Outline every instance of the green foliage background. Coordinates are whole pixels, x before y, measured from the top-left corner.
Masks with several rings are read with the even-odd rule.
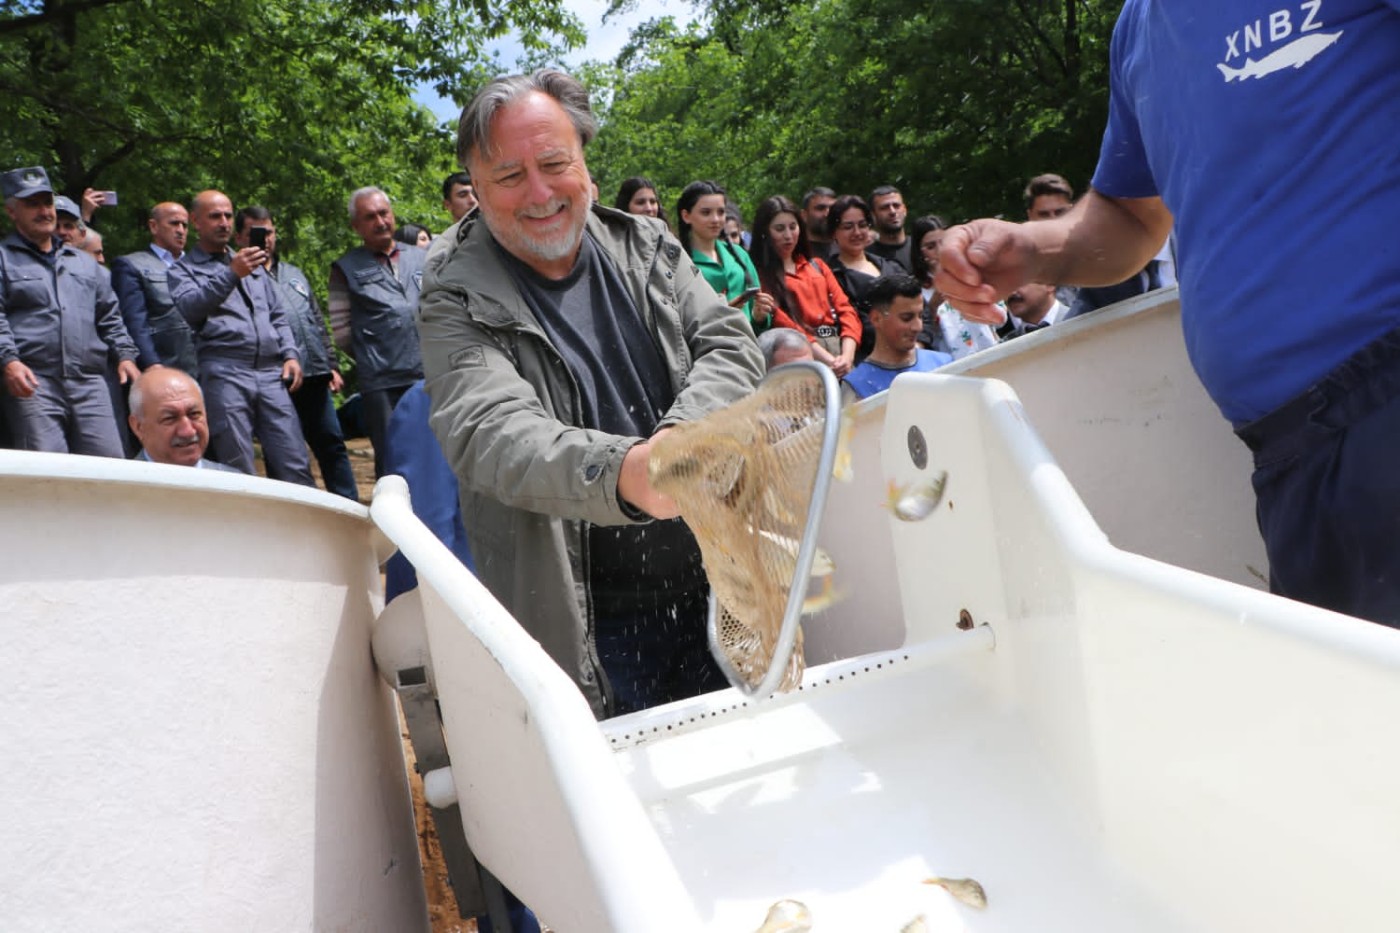
[[[552,0],[0,0],[0,146],[5,168],[36,164],[46,167],[59,190],[77,198],[86,187],[118,191],[120,206],[101,209],[96,217],[109,256],[140,248],[148,241],[145,222],[150,205],[167,199],[185,202],[205,187],[226,191],[237,206],[261,202],[273,211],[279,225],[279,250],[324,291],[328,262],[357,242],[347,223],[345,199],[355,187],[377,184],[393,197],[398,217],[440,230],[451,221],[441,207],[440,181],[455,168],[451,133],[411,94],[424,84],[459,102],[501,68],[484,57],[485,42],[518,28],[545,54],[583,41],[578,21]]]
[[[282,251],[322,288],[328,262],[355,242],[343,212],[349,190],[376,183],[393,196],[399,217],[442,229],[439,180],[453,168],[451,132],[411,97],[424,84],[462,103],[486,77],[519,68],[486,59],[485,43],[513,31],[522,38],[529,68],[553,61],[583,42],[579,21],[553,0],[0,0],[0,147],[7,167],[40,163],[72,197],[88,186],[119,191],[122,205],[97,217],[112,256],[145,245],[145,211],[157,200],[187,200],[206,186],[223,189],[237,204],[264,203],[277,214]],[[864,194],[879,182],[899,185],[913,212],[937,211],[952,220],[997,213],[1020,217],[1023,180],[1041,171],[1060,171],[1081,189],[1092,171],[1106,112],[1108,39],[1120,0],[696,0],[697,21],[683,28],[665,17],[643,24],[617,59],[577,69],[593,90],[603,127],[587,158],[607,203],[628,174],[650,175],[668,206],[688,181],[709,177],[724,183],[746,212],[773,192],[796,197],[815,183]],[[641,0],[614,0],[618,10]]]
[[[779,192],[795,199],[815,184],[866,196],[877,183],[898,185],[913,213],[936,212],[954,221],[989,215],[1024,216],[1021,194],[1026,178],[1047,171],[1060,172],[1081,191],[1092,174],[1106,117],[1108,42],[1122,0],[813,0],[711,0],[705,19],[682,29],[671,19],[654,19],[638,31],[616,62],[590,67],[587,78],[599,91],[603,128],[588,158],[606,201],[624,177],[638,173],[655,179],[668,206],[690,180],[709,177],[725,185],[749,218],[758,200]]]

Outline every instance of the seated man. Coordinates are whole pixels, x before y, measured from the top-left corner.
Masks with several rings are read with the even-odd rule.
[[[810,343],[803,334],[790,328],[772,328],[758,336],[758,346],[763,355],[766,370],[771,370],[778,366],[793,362],[814,360]]]
[[[129,425],[143,447],[135,459],[237,473],[234,468],[203,459],[209,436],[202,391],[194,379],[177,368],[155,367],[142,374],[134,383],[129,396]]]
[[[896,376],[905,372],[928,372],[953,361],[950,354],[918,347],[917,339],[923,327],[923,299],[920,283],[907,273],[895,271],[885,273],[870,286],[867,296],[871,304],[870,319],[876,337],[875,348],[868,357],[845,377],[844,384],[860,399],[888,389]]]

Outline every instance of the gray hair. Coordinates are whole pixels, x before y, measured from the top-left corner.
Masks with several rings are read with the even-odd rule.
[[[796,351],[806,348],[808,341],[802,334],[792,328],[776,326],[766,331],[758,336],[757,341],[765,362],[765,368],[772,368],[778,352],[783,349]]]
[[[347,203],[348,216],[352,224],[356,217],[357,203],[364,198],[377,194],[383,196],[392,206],[392,201],[384,191],[376,186],[367,186],[354,190],[349,197]]]
[[[458,162],[465,168],[469,157],[476,151],[491,148],[488,141],[491,121],[503,108],[532,93],[543,93],[558,102],[570,119],[578,135],[581,146],[586,146],[597,133],[597,121],[590,107],[588,91],[581,82],[564,72],[552,69],[541,69],[529,75],[513,75],[496,78],[479,91],[463,111],[459,121],[457,151]]]

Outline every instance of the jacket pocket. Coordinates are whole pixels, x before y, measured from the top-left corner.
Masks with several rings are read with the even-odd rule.
[[[9,277],[9,286],[6,298],[6,313],[11,314],[17,311],[31,311],[45,309],[51,304],[50,282],[46,276],[36,272],[18,272]]]

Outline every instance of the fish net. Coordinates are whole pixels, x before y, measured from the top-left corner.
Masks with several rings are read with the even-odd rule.
[[[711,650],[732,685],[747,694],[764,696],[797,686],[804,670],[800,616],[832,598],[832,564],[814,541],[836,457],[839,435],[839,392],[829,368],[815,363],[799,363],[774,369],[752,396],[697,421],[678,425],[655,440],[648,465],[653,487],[671,496],[698,541],[711,590],[709,629]]]

